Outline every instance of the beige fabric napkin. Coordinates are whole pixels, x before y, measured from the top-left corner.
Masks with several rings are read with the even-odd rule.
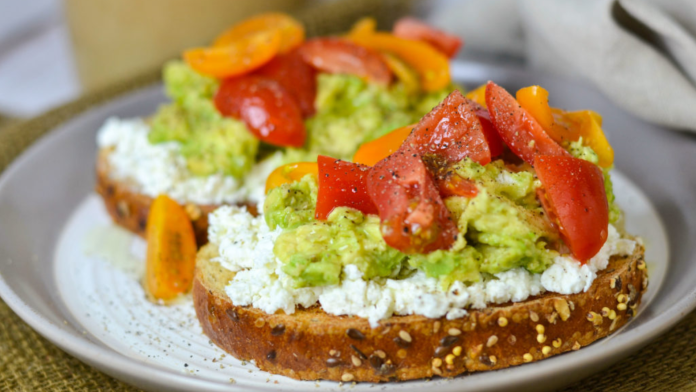
[[[644,120],[672,128],[696,132],[696,0],[494,0],[485,1],[446,2],[435,8],[428,19],[462,36],[477,50],[490,49],[514,54],[521,46],[529,66],[551,72],[580,76],[593,83],[618,105]]]

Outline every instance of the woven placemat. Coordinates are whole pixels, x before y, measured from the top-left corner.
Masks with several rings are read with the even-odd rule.
[[[16,315],[0,299],[0,390],[5,391],[139,391],[96,370],[65,353],[36,333]],[[696,391],[696,313],[692,313],[668,333],[633,356],[606,370],[568,388],[563,391]],[[90,108],[131,90],[151,84],[159,80],[159,69],[91,94],[39,117],[26,121],[0,122],[0,172],[27,147],[51,129]],[[407,12],[411,6],[411,0],[338,0],[296,14],[306,24],[309,35],[321,35],[345,31],[355,19],[365,15],[377,16],[379,26],[388,27],[395,18]]]

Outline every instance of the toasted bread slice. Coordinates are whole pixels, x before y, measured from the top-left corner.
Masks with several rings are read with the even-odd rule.
[[[133,186],[127,182],[113,179],[108,160],[109,149],[102,149],[98,155],[96,168],[97,173],[96,192],[101,195],[107,210],[115,223],[140,236],[145,238],[146,228],[149,211],[153,198],[133,190]],[[200,205],[188,202],[185,207],[192,221],[197,243],[200,247],[207,242],[208,214],[216,209],[220,205]],[[244,204],[249,212],[255,215],[257,210],[255,204]]]
[[[647,287],[647,273],[643,259],[644,249],[639,245],[631,256],[612,258],[607,269],[601,271],[588,292],[571,295],[562,295],[549,292],[522,302],[493,305],[481,310],[470,310],[467,316],[456,320],[433,319],[418,315],[396,316],[381,321],[379,326],[373,329],[365,318],[326,314],[318,305],[308,309],[299,309],[293,314],[268,314],[256,308],[234,305],[223,289],[234,274],[211,260],[218,252],[216,247],[207,244],[199,252],[193,290],[195,308],[204,332],[219,347],[241,360],[253,360],[261,370],[303,380],[367,381],[372,382],[408,380],[438,376],[450,377],[469,372],[494,370],[539,360],[588,345],[615,331],[636,315],[636,310]]]

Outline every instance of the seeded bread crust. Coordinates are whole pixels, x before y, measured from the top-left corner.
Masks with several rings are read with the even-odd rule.
[[[224,286],[235,275],[210,259],[217,256],[217,248],[207,244],[199,251],[193,293],[196,312],[205,334],[222,349],[241,360],[254,361],[261,370],[303,380],[325,379],[348,382],[353,381],[379,382],[417,379],[438,376],[449,377],[469,372],[495,370],[534,361],[583,347],[614,332],[634,316],[648,283],[643,247],[637,246],[632,256],[612,258],[607,269],[601,272],[587,292],[571,295],[548,293],[521,302],[490,306],[481,310],[470,310],[468,315],[456,320],[434,319],[416,315],[396,316],[381,321],[379,327],[372,329],[365,318],[330,315],[317,306],[307,309],[299,309],[291,315],[280,312],[271,315],[255,308],[234,305],[224,291]]]
[[[98,155],[96,167],[97,175],[95,190],[102,198],[109,214],[116,224],[144,238],[146,234],[146,228],[149,211],[153,198],[147,195],[134,191],[132,186],[126,182],[113,179],[110,173],[108,159],[109,149],[102,149]],[[184,206],[191,219],[196,237],[197,244],[201,246],[207,243],[208,214],[216,209],[220,205],[201,205],[190,203]],[[251,204],[244,204],[252,214],[256,215],[256,206]]]

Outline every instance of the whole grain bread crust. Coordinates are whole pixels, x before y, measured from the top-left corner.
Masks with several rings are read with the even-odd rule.
[[[109,214],[116,224],[144,238],[146,233],[146,228],[149,211],[153,198],[147,195],[135,191],[133,186],[127,182],[113,178],[108,160],[109,149],[102,149],[97,156],[96,175],[97,179],[95,189],[102,198]],[[201,246],[207,242],[208,214],[218,208],[217,204],[201,205],[189,203],[184,206],[192,222],[198,246]],[[256,206],[248,203],[243,203],[252,214],[256,215]]]
[[[463,318],[451,320],[445,318],[433,319],[418,315],[396,316],[380,321],[379,326],[372,329],[365,318],[326,314],[317,306],[299,309],[293,314],[268,314],[256,308],[234,305],[224,291],[224,286],[235,275],[210,259],[217,256],[217,248],[207,245],[199,252],[193,290],[195,308],[204,332],[219,347],[241,360],[254,361],[260,369],[298,379],[377,382],[416,379],[437,376],[449,377],[470,372],[494,370],[536,361],[586,346],[616,331],[635,315],[648,284],[643,248],[639,245],[631,256],[612,258],[607,269],[601,271],[591,287],[585,292],[572,295],[545,293],[522,302],[493,305],[481,310],[471,310]]]

